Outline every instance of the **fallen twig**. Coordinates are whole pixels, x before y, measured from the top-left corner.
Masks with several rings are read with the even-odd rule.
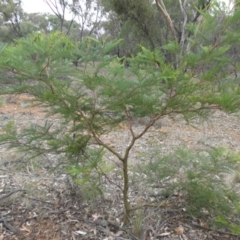
[[[20,233],[19,230],[11,226],[4,217],[1,216],[0,219],[1,222],[3,222],[4,226],[12,232],[16,234],[19,234]]]
[[[218,230],[216,230],[206,227],[200,225],[196,223],[189,223],[193,226],[196,227],[209,231],[216,232],[220,234],[224,234],[237,237],[240,237],[240,235],[231,233],[230,232],[226,232]]]
[[[21,192],[19,191],[25,192],[25,190],[23,190],[19,189],[21,190],[16,190],[9,193],[0,198],[0,202],[1,201],[9,197],[13,194],[17,192]]]
[[[39,199],[28,197],[27,198],[34,201],[37,201],[49,204],[54,205],[55,203],[50,202]]]

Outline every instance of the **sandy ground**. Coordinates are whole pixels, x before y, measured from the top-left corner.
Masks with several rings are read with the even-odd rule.
[[[48,239],[52,240],[71,239],[116,239],[120,240],[133,239],[173,239],[240,239],[240,237],[232,235],[211,231],[199,225],[193,226],[184,221],[181,215],[170,211],[161,212],[161,218],[150,221],[142,236],[138,238],[131,234],[128,229],[120,226],[121,213],[118,209],[121,204],[121,193],[114,191],[114,184],[111,188],[114,193],[114,200],[103,198],[96,200],[92,207],[82,196],[77,189],[71,188],[71,184],[66,182],[66,175],[57,173],[49,173],[48,169],[41,166],[36,168],[37,163],[33,161],[27,162],[18,153],[0,146],[0,158],[2,165],[0,172],[0,209],[1,213],[0,222],[0,239]],[[236,151],[240,151],[240,114],[227,114],[220,111],[214,111],[208,121],[194,120],[190,126],[180,115],[173,119],[166,117],[162,119],[142,138],[136,144],[130,156],[130,165],[140,160],[140,153],[147,153],[150,145],[158,145],[163,153],[168,153],[179,147],[185,147],[191,149],[203,149],[207,147],[224,147]],[[37,107],[33,107],[33,99],[26,94],[19,96],[8,96],[0,107],[0,127],[4,126],[8,121],[14,120],[19,129],[33,123],[45,121],[45,112]],[[129,141],[129,131],[124,123],[109,134],[101,138],[109,144],[121,153]],[[141,119],[136,121],[134,129],[139,133],[147,119]],[[182,224],[186,234],[179,234],[176,230]],[[110,155],[106,157],[120,167],[117,160]],[[154,212],[149,211],[147,215],[150,219]],[[111,181],[119,181],[117,176],[117,180],[112,177]],[[152,231],[152,237],[147,233]],[[137,195],[132,198],[138,199]]]

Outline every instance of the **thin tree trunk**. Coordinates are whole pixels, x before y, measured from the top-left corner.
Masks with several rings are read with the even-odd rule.
[[[188,0],[184,0],[184,3],[182,3],[182,0],[179,0],[180,8],[182,13],[184,17],[184,21],[183,21],[181,33],[180,44],[180,56],[183,56],[184,52],[184,47],[186,39],[186,32],[185,30],[188,19],[188,18],[185,7],[186,7],[187,1]]]
[[[130,218],[130,209],[131,211],[130,205],[128,199],[129,182],[128,169],[128,160],[126,157],[123,162],[123,174],[124,180],[123,197],[124,205],[125,209],[124,216],[124,224],[127,225],[129,224]]]
[[[173,22],[171,18],[166,9],[164,2],[161,0],[155,0],[157,7],[159,10],[163,15],[169,27],[174,38],[177,43],[178,41],[177,34],[173,24]]]

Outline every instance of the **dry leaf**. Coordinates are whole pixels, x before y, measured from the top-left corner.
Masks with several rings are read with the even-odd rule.
[[[113,235],[117,237],[118,237],[122,235],[124,232],[123,231],[119,231],[115,234]]]
[[[92,215],[93,221],[96,221],[100,216],[101,218],[101,215],[97,213],[96,213]]]
[[[184,231],[184,229],[180,224],[180,226],[174,229],[175,233],[179,235],[183,235]]]
[[[87,232],[79,230],[75,231],[75,233],[82,235],[86,235],[87,233]]]
[[[29,233],[31,233],[31,230],[24,225],[20,228],[21,231],[25,231]]]
[[[171,234],[170,232],[166,232],[164,233],[158,234],[158,236],[163,237],[163,236],[167,236]]]
[[[117,127],[121,129],[125,130],[129,128],[128,123],[122,122],[124,123],[120,123]]]

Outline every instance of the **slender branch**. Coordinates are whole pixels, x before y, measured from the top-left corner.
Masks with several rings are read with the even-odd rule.
[[[60,31],[63,32],[63,29],[65,18],[66,9],[68,8],[68,3],[63,1],[60,1],[59,3],[61,7],[61,11],[60,13],[58,2],[57,4],[56,0],[43,0],[49,7],[58,18],[59,18],[60,22]],[[73,21],[76,16],[75,13],[72,18],[66,34],[67,35],[69,34],[71,27],[73,23]]]
[[[94,138],[100,146],[102,146],[107,149],[107,150],[115,155],[119,160],[123,162],[124,161],[122,156],[118,153],[112,148],[108,145],[102,141],[95,131],[91,123],[88,119],[86,115],[80,110],[78,110],[77,115],[78,113],[79,117],[83,119],[88,126],[89,128],[90,133],[92,134]]]
[[[157,7],[159,10],[163,15],[167,23],[170,28],[172,34],[176,42],[178,42],[177,34],[173,24],[173,22],[170,16],[167,11],[164,3],[163,0],[155,0]]]
[[[25,190],[19,189],[14,191],[13,191],[7,194],[0,198],[0,202],[1,201],[9,197],[13,194],[17,192],[21,192],[19,191],[24,192],[25,192]]]
[[[56,94],[55,93],[53,86],[42,78],[40,77],[35,77],[34,75],[34,77],[23,72],[17,71],[13,70],[15,69],[10,68],[6,68],[9,72],[23,76],[28,78],[42,82],[47,85],[50,89],[52,93],[52,94]],[[46,66],[42,69],[44,70]],[[41,70],[40,73],[42,72]]]
[[[182,13],[184,17],[184,20],[182,25],[182,29],[180,43],[180,56],[184,55],[183,54],[185,42],[185,30],[188,19],[188,18],[185,7],[186,7],[187,0],[184,0],[184,3],[182,3],[182,0],[179,0],[180,8]]]
[[[135,134],[132,127],[132,121],[133,123],[132,118],[132,117],[130,112],[127,106],[125,106],[125,113],[128,119],[129,125],[129,129],[131,133],[133,139],[134,137],[135,139]]]

